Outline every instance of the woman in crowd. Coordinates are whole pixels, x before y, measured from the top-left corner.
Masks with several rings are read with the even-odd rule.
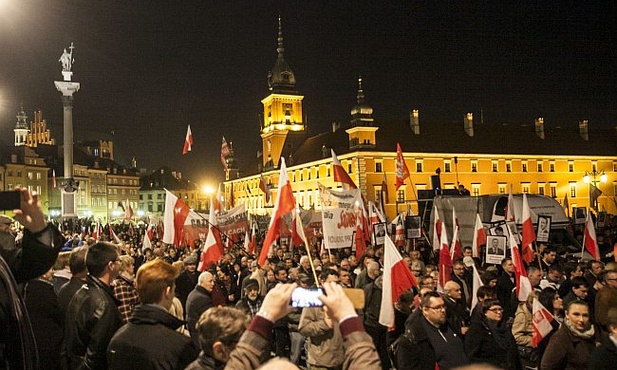
[[[598,334],[590,320],[589,306],[583,301],[573,301],[567,307],[564,322],[560,329],[551,337],[541,362],[541,370],[568,370],[587,369],[590,361],[591,355],[596,346],[596,339]]]
[[[502,322],[503,316],[503,310],[499,301],[494,299],[490,299],[483,302],[482,309],[482,320],[471,323],[469,330],[465,338],[465,350],[470,363],[487,363],[508,370],[513,370],[522,369],[519,361],[514,338],[507,324]]]

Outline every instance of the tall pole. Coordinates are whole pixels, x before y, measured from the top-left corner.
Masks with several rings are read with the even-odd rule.
[[[62,93],[63,112],[64,170],[64,183],[62,189],[61,205],[62,207],[62,218],[66,218],[77,217],[76,192],[78,188],[78,184],[73,177],[73,96],[80,88],[80,83],[71,81],[73,73],[71,70],[74,60],[73,55],[74,44],[71,42],[70,53],[65,50],[58,61],[62,64],[62,69],[63,81],[55,81],[54,83],[58,91]]]

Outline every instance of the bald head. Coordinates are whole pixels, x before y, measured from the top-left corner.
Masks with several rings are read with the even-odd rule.
[[[459,284],[453,281],[448,281],[444,286],[444,293],[453,299],[457,300],[461,298],[462,297],[461,288]]]

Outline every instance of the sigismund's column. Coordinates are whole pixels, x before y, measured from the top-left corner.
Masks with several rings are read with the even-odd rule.
[[[71,69],[74,62],[73,53],[74,46],[72,42],[69,48],[70,52],[65,49],[59,60],[62,65],[62,69],[63,81],[54,81],[57,90],[62,93],[63,112],[64,170],[64,183],[62,189],[62,196],[61,200],[62,212],[62,218],[68,218],[77,217],[76,192],[78,188],[78,184],[73,177],[73,96],[80,88],[80,83],[71,81],[73,73]]]

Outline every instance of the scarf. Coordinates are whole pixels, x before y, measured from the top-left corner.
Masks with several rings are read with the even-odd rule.
[[[595,330],[593,325],[590,325],[589,329],[582,331],[579,330],[574,327],[570,320],[567,317],[564,319],[564,323],[569,331],[575,336],[582,339],[589,339],[595,336]]]
[[[493,337],[500,348],[505,350],[509,348],[513,343],[511,336],[510,328],[506,325],[500,325],[500,323],[489,319],[485,317],[483,319],[489,330],[493,335]]]

